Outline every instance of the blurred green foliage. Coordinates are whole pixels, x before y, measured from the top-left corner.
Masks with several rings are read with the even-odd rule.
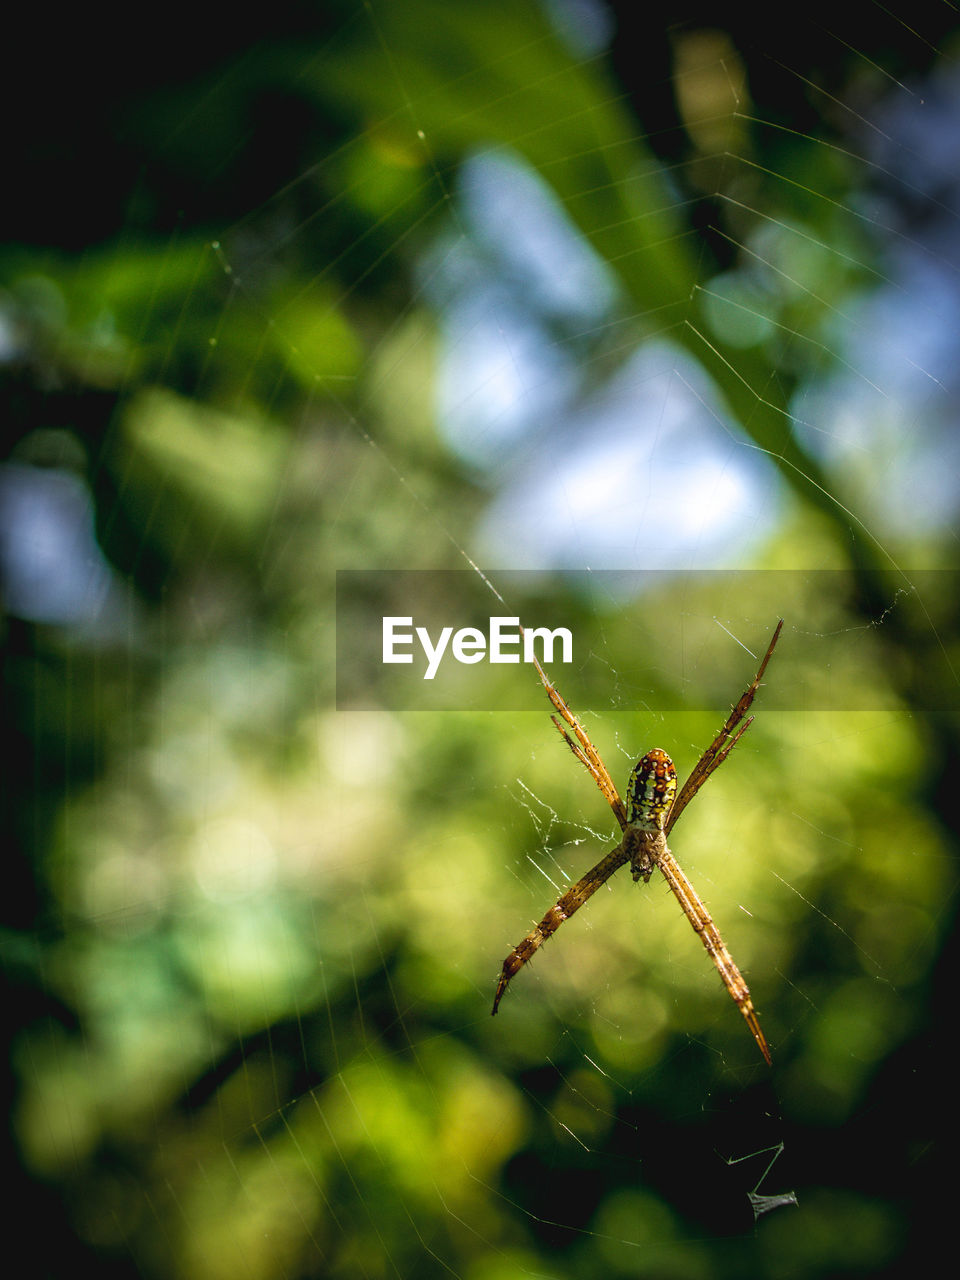
[[[12,994],[10,1095],[25,1214],[38,1225],[36,1274],[61,1275],[93,1258],[104,1274],[189,1277],[601,1275],[658,1277],[880,1275],[932,1238],[927,1210],[941,1089],[931,1010],[955,884],[946,786],[957,761],[957,714],[946,674],[957,656],[955,596],[887,609],[903,579],[877,570],[895,535],[868,536],[844,506],[847,478],[805,452],[785,413],[795,379],[830,362],[837,312],[883,270],[856,208],[865,181],[814,98],[801,130],[754,126],[792,103],[802,76],[784,74],[784,103],[748,99],[765,54],[745,46],[733,17],[674,29],[670,75],[573,53],[539,4],[416,3],[281,10],[259,40],[167,16],[187,61],[144,69],[142,82],[90,89],[92,172],[118,171],[60,240],[41,219],[3,254],[8,459],[82,478],[119,599],[100,627],[7,620],[5,666],[10,905],[2,946]],[[655,882],[640,894],[622,873],[516,979],[495,1022],[488,1015],[497,970],[507,950],[612,840],[610,813],[541,713],[334,711],[334,571],[341,567],[462,568],[490,484],[457,460],[433,419],[442,323],[417,271],[442,238],[466,233],[455,200],[457,170],[474,147],[510,147],[540,176],[616,281],[622,302],[607,331],[571,337],[588,381],[599,383],[650,335],[668,336],[711,375],[747,444],[769,451],[791,496],[758,568],[850,568],[827,598],[796,585],[729,607],[736,625],[788,615],[784,660],[767,677],[803,688],[817,632],[865,630],[836,680],[854,710],[765,708],[729,763],[685,815],[673,844],[750,980],[776,1062],[770,1078],[687,923]],[[682,577],[639,603],[581,601],[581,622],[610,681],[594,680],[584,718],[615,777],[660,736],[685,774],[718,726],[714,713],[656,714],[683,694],[641,663],[698,604]],[[753,1222],[747,1192],[791,1189],[800,1201]],[[749,654],[716,699],[731,702],[754,672]],[[650,123],[668,100],[677,116],[668,138]],[[785,1153],[764,1182],[762,1152],[783,1142]],[[725,212],[705,234],[703,210],[722,195]],[[949,563],[943,546],[924,546],[929,563]]]

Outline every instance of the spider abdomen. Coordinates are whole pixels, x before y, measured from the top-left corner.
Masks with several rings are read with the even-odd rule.
[[[631,772],[626,794],[626,814],[628,823],[646,831],[656,832],[663,830],[673,804],[677,789],[677,773],[670,756],[662,749],[654,748],[642,757]]]

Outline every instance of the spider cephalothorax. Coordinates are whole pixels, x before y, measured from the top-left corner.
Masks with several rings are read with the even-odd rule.
[[[707,909],[668,848],[667,837],[689,801],[725,759],[753,720],[745,719],[784,624],[780,620],[755,677],[732,710],[719,733],[705,750],[678,794],[676,770],[668,754],[658,747],[644,754],[630,774],[625,805],[596,748],[538,662],[534,664],[551,702],[574,736],[553,716],[555,725],[576,757],[584,764],[609,803],[624,834],[620,844],[565,893],[504,961],[491,1010],[495,1014],[508,983],[546,940],[624,864],[630,862],[634,880],[647,882],[654,869],[658,867],[711,957],[729,993],[739,1007],[768,1065],[772,1059],[746,984]]]

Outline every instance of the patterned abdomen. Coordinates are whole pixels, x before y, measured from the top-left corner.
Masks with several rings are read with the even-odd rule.
[[[677,789],[677,773],[669,754],[656,747],[643,756],[632,770],[627,788],[626,805],[627,822],[645,831],[655,832],[663,830],[673,804]]]

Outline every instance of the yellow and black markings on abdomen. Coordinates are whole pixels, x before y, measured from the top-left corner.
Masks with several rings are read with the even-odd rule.
[[[631,773],[627,789],[626,804],[627,823],[644,830],[654,832],[663,830],[674,802],[677,789],[677,772],[670,756],[662,749],[654,748],[643,756],[637,763]]]

